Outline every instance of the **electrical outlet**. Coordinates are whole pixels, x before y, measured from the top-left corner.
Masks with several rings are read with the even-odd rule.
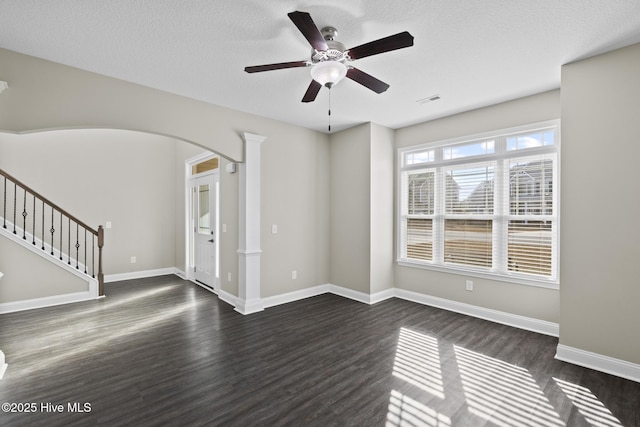
[[[466,290],[469,291],[473,291],[473,281],[471,280],[466,280]]]
[[[134,264],[137,262],[136,256],[132,256],[130,259],[130,261],[133,265]]]
[[[296,280],[297,278],[297,270],[296,272],[295,270],[291,272],[291,276],[292,280]]]

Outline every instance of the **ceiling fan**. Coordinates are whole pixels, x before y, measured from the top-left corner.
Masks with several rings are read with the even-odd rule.
[[[299,67],[311,67],[311,74],[312,80],[301,102],[311,102],[315,100],[318,93],[323,86],[330,88],[346,77],[364,86],[377,93],[381,93],[390,88],[388,84],[348,64],[354,60],[390,51],[413,46],[413,36],[406,31],[348,49],[341,43],[335,40],[338,31],[333,27],[328,26],[318,30],[309,13],[296,11],[288,14],[289,17],[311,45],[312,49],[310,60],[279,63],[245,67],[245,72],[252,73]]]

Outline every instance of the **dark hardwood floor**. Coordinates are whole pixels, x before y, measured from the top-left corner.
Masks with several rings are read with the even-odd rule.
[[[130,425],[137,426],[186,425],[241,426],[382,426],[590,426],[640,426],[640,384],[554,360],[557,339],[397,299],[370,306],[332,295],[324,295],[276,307],[246,317],[239,314],[213,294],[173,276],[155,278],[107,284],[106,299],[37,310],[0,315],[0,348],[5,352],[9,368],[0,384],[0,402],[14,403],[10,410],[28,405],[35,413],[0,412],[0,426]]]

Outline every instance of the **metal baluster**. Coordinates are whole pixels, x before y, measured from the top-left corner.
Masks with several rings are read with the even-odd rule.
[[[34,193],[33,200],[33,212],[32,231],[32,244],[34,245],[36,244],[35,237],[36,214],[36,197]]]
[[[17,195],[17,185],[18,184],[14,183],[14,191],[13,216],[13,234],[17,234],[16,231],[16,215]]]
[[[22,214],[23,218],[23,240],[26,240],[26,219],[27,217],[26,204],[27,193],[26,189],[22,189],[24,190],[23,197],[23,210]]]
[[[68,265],[71,265],[70,259],[71,247],[70,241],[71,237],[71,226],[70,224],[71,220],[69,216],[68,221],[68,254],[67,252],[68,258]]]
[[[59,258],[62,262],[63,258],[63,216],[61,212],[60,217],[60,233],[59,252]]]
[[[92,234],[92,277],[95,278],[95,236],[96,235]]]
[[[79,246],[80,248],[79,239],[79,226],[77,222],[76,224],[76,246],[75,244],[76,250],[76,269],[79,269],[79,262],[78,264],[79,256]]]
[[[88,229],[84,228],[84,267],[85,265],[84,273],[88,275],[87,270],[87,230]]]
[[[42,223],[41,238],[42,245],[41,249],[44,250],[45,250],[45,235],[44,231],[45,221],[45,203],[43,199],[42,204],[42,220],[41,225]]]
[[[4,177],[4,192],[3,203],[4,207],[3,208],[3,228],[6,229],[6,214],[7,194],[7,179],[8,178]]]
[[[55,231],[54,224],[54,209],[52,205],[51,210],[51,227],[50,231],[51,235],[51,255],[54,255],[54,235]]]

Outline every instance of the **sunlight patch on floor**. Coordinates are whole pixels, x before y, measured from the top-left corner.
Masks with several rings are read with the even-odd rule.
[[[405,328],[401,328],[397,346],[393,369],[393,375],[432,394],[437,397],[444,399],[444,391],[438,345],[437,339],[430,336],[409,330]]]
[[[469,411],[499,426],[561,426],[565,425],[529,372],[525,369],[458,346],[454,346],[458,366]]]
[[[60,324],[67,324],[69,329],[69,334],[74,334],[73,329],[78,329],[84,331],[101,327],[94,315],[103,310],[111,310],[115,307],[133,303],[139,300],[152,297],[175,289],[178,285],[169,285],[161,287],[134,293],[126,298],[115,301],[110,300],[97,302],[88,308],[77,311],[78,307],[69,307],[73,312],[62,315],[47,321],[47,329],[56,327]],[[31,337],[25,337],[20,343],[20,348],[15,352],[24,355],[28,348],[35,349],[31,352],[40,352],[42,342],[49,342],[48,338],[38,335]]]
[[[553,379],[571,401],[578,409],[578,410],[592,426],[611,427],[623,427],[620,422],[588,388],[555,378]]]
[[[390,402],[387,415],[386,426],[389,427],[448,427],[452,426],[450,418],[395,390],[391,390]]]
[[[93,338],[89,338],[85,343],[79,344],[74,344],[71,342],[60,342],[53,348],[48,348],[42,351],[43,356],[35,365],[19,368],[19,364],[15,363],[12,367],[16,368],[16,375],[24,376],[49,369],[54,369],[59,363],[74,363],[77,357],[89,352],[99,350],[103,347],[108,346],[115,349],[113,342],[121,338],[129,336],[134,334],[146,332],[167,322],[189,310],[195,308],[198,303],[196,301],[177,305],[175,307],[163,310],[157,314],[149,316],[143,320],[137,320],[129,326],[119,329],[113,328],[111,332],[96,334]],[[66,349],[61,351],[60,348],[68,348]]]

